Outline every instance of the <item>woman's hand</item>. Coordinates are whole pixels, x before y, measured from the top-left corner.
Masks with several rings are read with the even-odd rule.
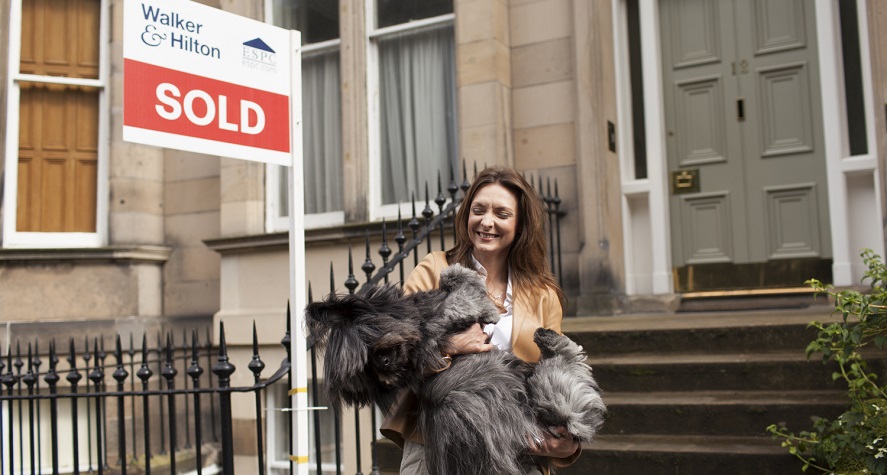
[[[559,426],[539,430],[540,439],[536,439],[531,443],[529,453],[535,455],[556,458],[565,458],[574,454],[579,448],[579,442],[568,432],[564,426]]]
[[[477,323],[460,333],[453,334],[442,347],[443,351],[451,356],[462,354],[468,354],[485,352],[490,351],[494,348],[494,345],[488,343],[489,336],[483,332],[481,325]]]

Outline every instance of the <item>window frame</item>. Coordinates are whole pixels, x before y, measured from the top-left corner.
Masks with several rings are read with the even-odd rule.
[[[99,74],[97,79],[90,79],[24,74],[20,72],[22,21],[22,0],[11,0],[9,19],[9,50],[7,67],[6,98],[6,136],[3,187],[3,221],[0,248],[88,248],[104,246],[107,242],[109,204],[107,198],[109,191],[108,176],[109,162],[110,114],[109,110],[110,92],[110,37],[109,0],[100,0]],[[96,232],[21,232],[17,230],[18,166],[20,95],[21,82],[36,82],[50,84],[93,87],[98,90],[99,109],[96,191]]]
[[[280,210],[284,204],[280,202],[281,192],[285,192],[288,200],[288,190],[281,190],[281,174],[286,168],[279,165],[267,164],[265,170],[266,176],[265,191],[265,228],[267,233],[289,231],[289,216],[280,216]],[[305,229],[315,229],[339,226],[345,224],[345,210],[331,212],[304,214]],[[303,58],[315,53],[325,53],[341,50],[341,38],[337,38],[302,46],[302,54]],[[266,23],[273,24],[273,0],[264,0],[264,17]]]
[[[418,32],[446,26],[452,26],[455,34],[455,13],[451,13],[384,27],[377,28],[375,22],[376,13],[375,8],[376,0],[366,0],[366,13],[367,85],[368,163],[369,184],[368,202],[370,223],[384,220],[397,220],[400,211],[401,216],[412,216],[413,202],[408,199],[394,204],[382,204],[381,148],[381,133],[379,117],[381,108],[380,101],[380,81],[378,40],[405,32]],[[428,199],[433,209],[437,209],[434,199],[437,195],[436,183],[428,183]],[[443,174],[446,170],[441,170],[441,185],[448,204],[451,200],[445,190],[451,178]],[[424,207],[425,198],[423,190],[415,190],[415,203]],[[453,170],[453,174],[458,174],[458,170]]]

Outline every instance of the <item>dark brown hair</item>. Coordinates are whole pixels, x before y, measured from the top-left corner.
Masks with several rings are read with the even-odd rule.
[[[468,226],[471,204],[479,190],[491,184],[499,184],[513,193],[518,200],[516,236],[509,250],[508,261],[510,265],[512,282],[516,289],[529,289],[521,295],[528,297],[538,289],[548,288],[554,290],[563,308],[566,299],[562,290],[555,280],[548,263],[546,248],[546,238],[543,225],[546,214],[542,201],[530,184],[518,173],[510,167],[495,166],[481,170],[465,194],[465,197],[456,215],[456,245],[447,252],[448,263],[458,263],[469,268],[474,268],[471,259],[473,247]]]

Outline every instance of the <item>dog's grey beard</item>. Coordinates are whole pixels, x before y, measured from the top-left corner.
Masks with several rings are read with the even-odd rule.
[[[510,353],[495,350],[489,353],[466,355],[455,358],[451,368],[427,380],[422,390],[423,403],[420,418],[420,429],[426,441],[425,463],[431,475],[463,475],[516,474],[523,473],[520,463],[538,429],[528,401],[525,376],[530,367]]]

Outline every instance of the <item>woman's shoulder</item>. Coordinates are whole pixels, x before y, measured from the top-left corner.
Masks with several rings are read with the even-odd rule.
[[[408,293],[412,293],[422,290],[429,290],[437,288],[440,272],[447,267],[446,253],[443,251],[436,251],[428,253],[410,273],[404,284],[404,290]]]
[[[517,289],[518,293],[526,295],[534,300],[549,299],[559,300],[557,291],[553,287],[546,285],[539,285],[537,286],[530,286]]]

